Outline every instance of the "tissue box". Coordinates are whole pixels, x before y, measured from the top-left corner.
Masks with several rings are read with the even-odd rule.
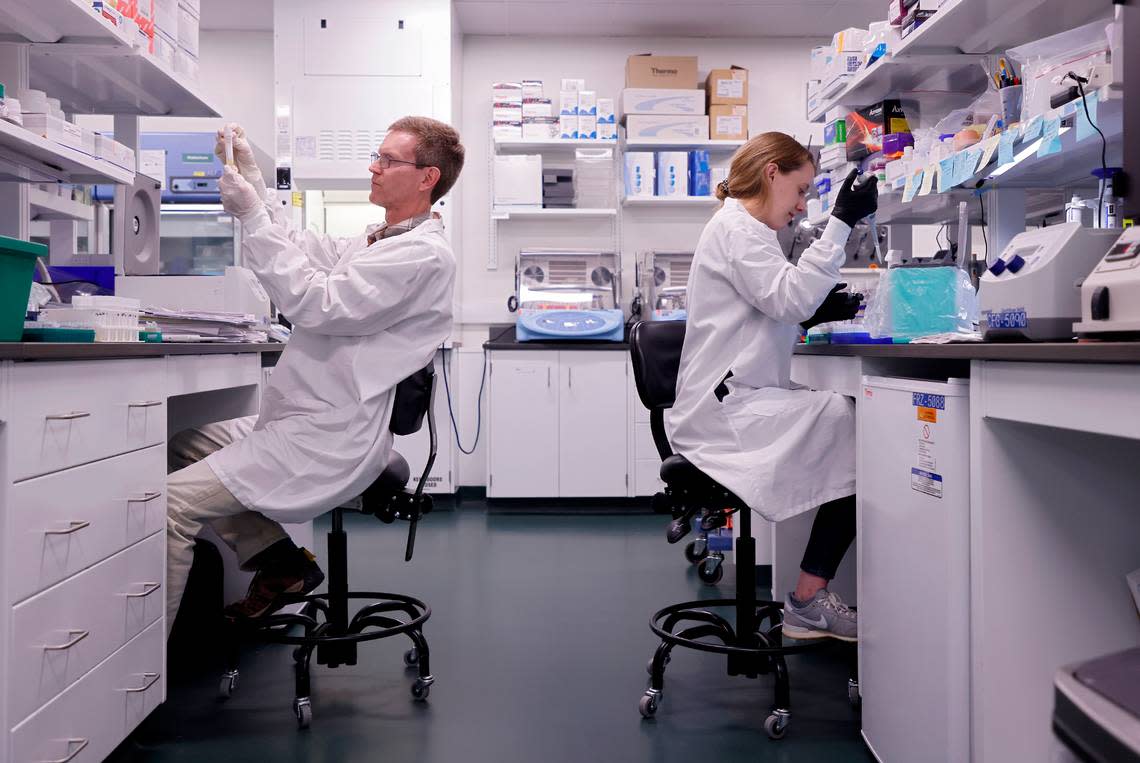
[[[616,124],[616,115],[614,98],[597,98],[597,118],[599,124],[610,123]]]
[[[626,71],[626,88],[648,88],[691,89],[697,86],[697,68],[698,60],[696,56],[672,56],[632,55],[627,58]]]
[[[714,69],[710,71],[706,81],[707,102],[709,106],[720,105],[748,105],[748,70],[737,66],[733,66],[727,69]]]
[[[705,115],[705,98],[703,90],[694,89],[627,88],[622,91],[621,105],[623,115],[642,114],[671,115]]]
[[[492,103],[516,103],[521,104],[523,100],[523,92],[521,83],[513,82],[502,82],[492,84]]]
[[[625,197],[653,197],[655,192],[655,155],[651,152],[626,152],[624,156],[625,166]]]
[[[707,140],[709,136],[709,126],[708,117],[704,115],[695,116],[673,115],[641,115],[631,114],[626,119],[626,140],[649,139],[690,140]]]
[[[495,155],[493,159],[493,206],[529,206],[540,207],[542,203],[542,155]]]
[[[582,90],[578,92],[578,108],[577,113],[581,115],[597,117],[597,98],[596,91],[586,90]]]
[[[560,117],[542,116],[540,117],[524,117],[522,125],[522,140],[557,140],[560,136]]]
[[[748,107],[744,105],[716,105],[710,107],[709,120],[709,130],[710,138],[714,140],[747,140],[748,130]]]
[[[559,115],[574,116],[578,115],[579,111],[579,91],[573,90],[564,90],[560,92]]]
[[[564,139],[578,139],[578,123],[579,117],[576,115],[561,115],[559,118],[559,138]]]
[[[688,152],[681,151],[679,152],[659,152],[656,156],[656,195],[660,197],[685,197],[689,195],[688,178]]]

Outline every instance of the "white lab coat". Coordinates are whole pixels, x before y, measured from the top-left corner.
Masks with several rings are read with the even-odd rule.
[[[800,322],[811,317],[837,282],[850,227],[833,217],[821,238],[804,251],[797,266],[787,262],[773,230],[750,215],[737,201],[729,199],[707,224],[698,243],[688,283],[687,329],[680,365],[676,401],[667,418],[671,447],[730,490],[763,517],[775,522],[801,513],[826,502],[855,493],[854,401],[835,393],[798,388],[790,382],[791,360]],[[729,394],[719,402],[714,391],[730,371]]]
[[[307,521],[360,494],[388,463],[393,438],[388,428],[396,383],[427,364],[451,331],[455,260],[440,221],[432,218],[406,233],[367,244],[366,236],[335,238],[291,230],[282,213],[263,208],[245,219],[243,239],[246,266],[255,272],[278,308],[293,324],[292,336],[264,390],[257,424],[248,436],[212,454],[207,461],[222,483],[244,505],[282,523]]]

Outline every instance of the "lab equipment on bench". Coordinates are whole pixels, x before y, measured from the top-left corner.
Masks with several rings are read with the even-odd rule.
[[[859,474],[858,554],[859,660],[862,707],[862,736],[878,761],[956,762],[970,759],[970,552],[969,385],[967,379],[942,382],[864,376],[859,403],[859,443],[875,443],[875,457],[866,460]],[[897,606],[896,584],[905,578],[924,594],[904,608]]]
[[[32,243],[18,239],[0,236],[0,341],[7,342],[20,341],[37,259],[48,255],[48,249],[45,245]]]
[[[1101,762],[1140,761],[1140,648],[1135,647],[1126,650],[1062,668],[1057,672],[1054,681],[1053,729],[1065,744],[1083,760]]]
[[[987,340],[1067,340],[1073,337],[1073,324],[1081,315],[1079,283],[1093,270],[1097,261],[1120,235],[1117,230],[1087,228],[1075,221],[1022,232],[1013,238],[999,257],[982,276],[978,295],[982,330]]]
[[[687,316],[687,284],[693,258],[693,252],[649,251],[642,256],[636,275],[636,287],[639,304],[642,310],[648,309],[647,320],[685,320]]]
[[[516,334],[518,341],[550,341],[584,339],[620,342],[624,340],[624,318],[618,303],[620,291],[620,271],[617,256],[614,252],[567,249],[520,250],[517,260],[515,276],[516,292],[508,301],[508,308],[518,312]]]
[[[1080,286],[1080,320],[1072,327],[1080,337],[1104,339],[1140,339],[1140,228],[1130,227],[1123,232]]]

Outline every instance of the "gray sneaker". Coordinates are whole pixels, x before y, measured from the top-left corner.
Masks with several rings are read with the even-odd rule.
[[[783,634],[789,638],[802,639],[834,638],[844,641],[853,642],[857,641],[857,614],[841,601],[839,597],[825,588],[820,590],[809,603],[801,607],[795,605],[789,592],[784,603],[784,615]]]

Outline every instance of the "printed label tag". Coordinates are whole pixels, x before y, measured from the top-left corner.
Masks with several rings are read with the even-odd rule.
[[[943,494],[943,480],[942,476],[936,473],[917,468],[911,467],[911,489],[915,491],[929,495],[941,499]]]
[[[716,85],[718,97],[727,98],[740,99],[744,97],[744,81],[739,79],[730,79],[732,80],[718,79]]]
[[[996,311],[984,311],[989,328],[996,329],[1027,328],[1027,314],[1025,308],[1019,308]]]
[[[937,423],[937,410],[933,408],[923,407],[917,407],[917,419],[921,421],[932,423]]]

